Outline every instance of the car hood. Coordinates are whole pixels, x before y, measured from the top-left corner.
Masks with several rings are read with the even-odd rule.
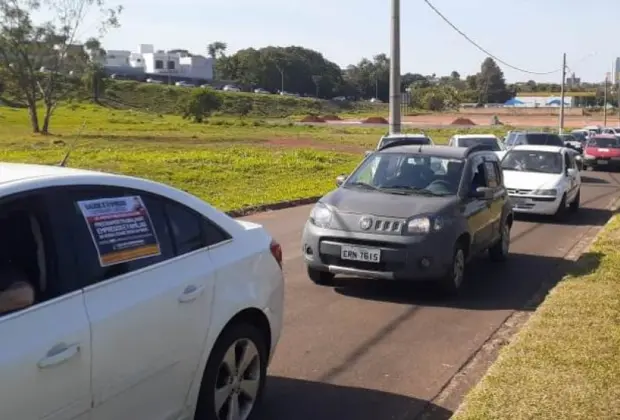
[[[555,187],[562,179],[562,174],[549,174],[530,172],[503,170],[505,187],[509,189],[525,189],[529,190],[544,189],[550,189]]]
[[[458,198],[454,196],[446,197],[439,197],[415,195],[408,195],[392,194],[376,191],[360,190],[352,188],[347,188],[341,187],[329,193],[320,200],[322,202],[335,208],[337,212],[347,213],[366,214],[385,217],[404,218],[424,214],[432,214],[437,213],[454,204],[458,203]]]

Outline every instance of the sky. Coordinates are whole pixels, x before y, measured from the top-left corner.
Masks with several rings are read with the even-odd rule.
[[[343,67],[379,53],[390,53],[390,0],[315,0],[308,2],[297,0],[177,0],[171,3],[161,3],[144,0],[121,0],[124,10],[121,16],[121,27],[110,31],[103,39],[104,49],[136,51],[139,44],[154,44],[156,49],[186,49],[194,53],[206,54],[206,46],[213,41],[227,42],[229,53],[250,47],[298,45],[319,51],[328,59]],[[574,71],[584,81],[600,83],[611,70],[615,58],[620,56],[620,36],[617,31],[620,13],[619,0],[467,0],[430,0],[434,5],[463,32],[493,54],[509,64],[533,72],[557,71],[550,75],[536,75],[514,70],[498,62],[508,82],[535,80],[541,82],[561,82],[562,53],[566,52],[569,74]],[[402,0],[401,5],[401,72],[446,75],[455,70],[463,76],[478,72],[481,63],[487,55],[477,49],[442,20],[421,0]],[[91,20],[82,27],[84,37],[92,31],[95,15],[90,15]]]

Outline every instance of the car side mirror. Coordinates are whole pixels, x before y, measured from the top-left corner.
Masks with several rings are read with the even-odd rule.
[[[336,184],[337,186],[341,186],[346,180],[347,179],[347,175],[342,174],[342,175],[337,176],[336,180]]]
[[[373,153],[373,151],[369,150],[367,152],[366,150],[364,154],[365,156],[366,157]]]
[[[478,187],[476,190],[470,193],[470,197],[475,198],[486,200],[489,200],[493,198],[494,194],[494,192],[492,188],[484,187]]]

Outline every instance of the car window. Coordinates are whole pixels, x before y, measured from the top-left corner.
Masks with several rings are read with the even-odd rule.
[[[620,143],[618,139],[610,138],[598,137],[594,137],[589,140],[587,144],[588,147],[603,148],[620,148]]]
[[[549,173],[560,174],[564,170],[563,163],[562,154],[555,152],[550,152],[523,150],[515,150],[513,149],[506,154],[502,161],[501,166],[503,170],[528,172]]]
[[[567,167],[571,169],[576,169],[575,155],[571,153],[565,153],[565,160],[567,163]]]
[[[490,161],[486,161],[484,164],[484,170],[486,179],[486,183],[488,187],[494,188],[498,187],[500,182],[499,175],[494,162]]]
[[[225,241],[231,237],[223,231],[223,230],[201,215],[186,207],[178,203],[174,203],[170,201],[166,201],[165,207],[171,229],[176,255],[180,255]]]
[[[491,146],[493,151],[500,151],[501,149],[497,139],[481,137],[482,138],[460,138],[460,147],[469,147],[480,144],[484,145]]]
[[[84,286],[93,284],[162,262],[175,256],[168,226],[163,202],[154,196],[112,187],[96,187],[88,190],[84,189],[69,191],[67,197],[70,201],[73,247],[81,273]]]
[[[346,188],[353,188],[362,190],[404,194],[408,193],[417,194],[452,195],[456,193],[460,184],[464,164],[463,160],[410,153],[380,153],[366,160],[362,164],[347,180],[343,185]]]

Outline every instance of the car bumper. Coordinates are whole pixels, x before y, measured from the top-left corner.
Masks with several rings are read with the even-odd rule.
[[[607,157],[603,158],[593,157],[583,157],[583,164],[587,166],[596,167],[601,167],[620,168],[620,157],[611,158]]]
[[[545,197],[530,195],[510,195],[510,199],[513,205],[513,212],[518,213],[530,214],[551,215],[555,214],[559,208],[562,196],[560,195],[556,197]]]
[[[419,237],[355,232],[320,228],[307,221],[302,238],[302,252],[306,265],[310,268],[335,274],[364,278],[391,280],[403,280],[412,281],[437,279],[443,277],[450,270],[452,263],[452,247],[445,244],[453,242],[455,238],[451,238],[448,233],[438,232]],[[358,247],[377,250],[381,251],[379,263],[344,260],[341,257],[342,246]]]

